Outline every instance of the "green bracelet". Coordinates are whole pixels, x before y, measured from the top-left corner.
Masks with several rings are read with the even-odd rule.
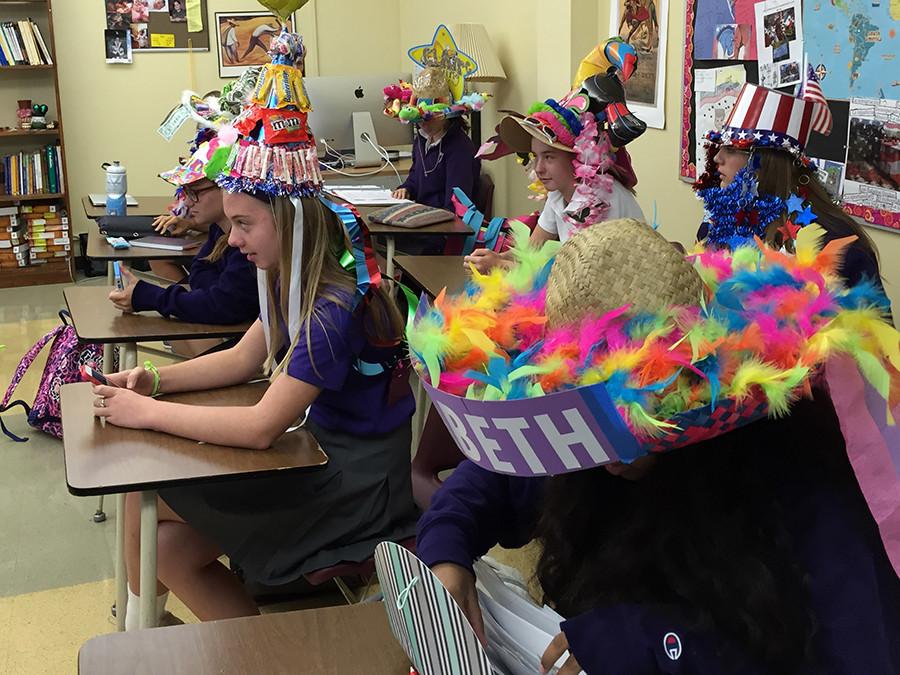
[[[152,391],[150,395],[152,397],[157,397],[160,393],[160,375],[158,369],[151,361],[148,360],[144,362],[144,369],[153,374],[154,380]]]

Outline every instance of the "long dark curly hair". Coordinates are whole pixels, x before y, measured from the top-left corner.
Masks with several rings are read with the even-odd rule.
[[[784,524],[792,509],[790,498],[796,488],[833,482],[847,487],[852,479],[835,413],[826,397],[820,395],[817,401],[798,403],[790,419],[762,421],[718,438],[660,455],[651,471],[637,482],[615,477],[602,468],[555,477],[549,481],[537,532],[544,549],[536,571],[547,600],[565,616],[574,616],[594,608],[623,603],[644,603],[675,614],[691,628],[729,638],[735,648],[773,673],[794,673],[815,659],[812,647],[817,624],[805,588],[805,572],[797,562],[792,536]]]

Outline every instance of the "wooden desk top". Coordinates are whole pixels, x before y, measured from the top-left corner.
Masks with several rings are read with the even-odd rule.
[[[167,207],[174,201],[173,197],[162,197],[134,196],[138,202],[138,206],[126,207],[126,214],[130,216],[157,216],[167,212]],[[86,215],[89,219],[97,219],[106,215],[106,206],[95,206],[92,204],[89,196],[84,196],[81,201]]]
[[[380,603],[290,612],[130,632],[113,633],[93,638],[83,645],[79,653],[79,675],[100,675],[124,673],[167,673],[173,675],[281,675],[299,673],[322,675],[408,675],[410,662],[390,632],[385,609]]]
[[[206,444],[154,431],[127,429],[108,424],[104,427],[93,415],[93,396],[90,383],[72,383],[60,388],[67,486],[71,493],[80,496],[116,493],[262,476],[291,471],[307,471],[323,468],[327,463],[327,457],[311,434],[303,429],[285,434],[269,450],[261,451]],[[206,391],[165,396],[168,401],[214,406],[250,406],[259,401],[268,386],[266,382]]]
[[[155,312],[128,314],[116,309],[107,296],[113,288],[106,286],[69,286],[63,292],[79,340],[98,343],[125,343],[143,341],[231,337],[243,335],[253,322],[234,325],[220,325],[191,323],[164,317]]]
[[[432,297],[436,297],[444,287],[450,294],[462,290],[469,277],[463,265],[463,258],[459,256],[419,256],[397,255],[394,259],[396,264]]]
[[[133,247],[126,249],[115,249],[108,244],[104,236],[96,229],[91,229],[88,233],[87,257],[99,260],[121,260],[125,261],[134,260],[177,259],[188,262],[198,253],[199,247],[181,251],[175,251],[141,247]],[[203,243],[208,235],[202,234],[197,236],[197,240]]]
[[[324,180],[329,181],[336,184],[340,184],[342,179],[350,177],[357,178],[374,177],[388,175],[394,175],[394,170],[389,166],[385,166],[376,172],[372,173],[377,167],[346,167],[340,170],[347,176],[332,170],[323,169],[321,172]],[[412,158],[401,158],[401,159],[391,161],[399,174],[408,174],[412,166]]]

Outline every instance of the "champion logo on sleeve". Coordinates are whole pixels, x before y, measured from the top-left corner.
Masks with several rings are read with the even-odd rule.
[[[682,653],[682,644],[678,635],[672,632],[668,632],[664,637],[663,642],[664,651],[670,660],[677,661],[680,657]]]

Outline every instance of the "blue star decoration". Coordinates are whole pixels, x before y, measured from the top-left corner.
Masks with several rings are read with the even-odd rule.
[[[794,218],[795,222],[804,225],[808,225],[816,219],[816,215],[808,205]]]
[[[788,213],[792,213],[799,212],[803,210],[803,198],[794,193],[793,193],[787,198],[787,203]]]

